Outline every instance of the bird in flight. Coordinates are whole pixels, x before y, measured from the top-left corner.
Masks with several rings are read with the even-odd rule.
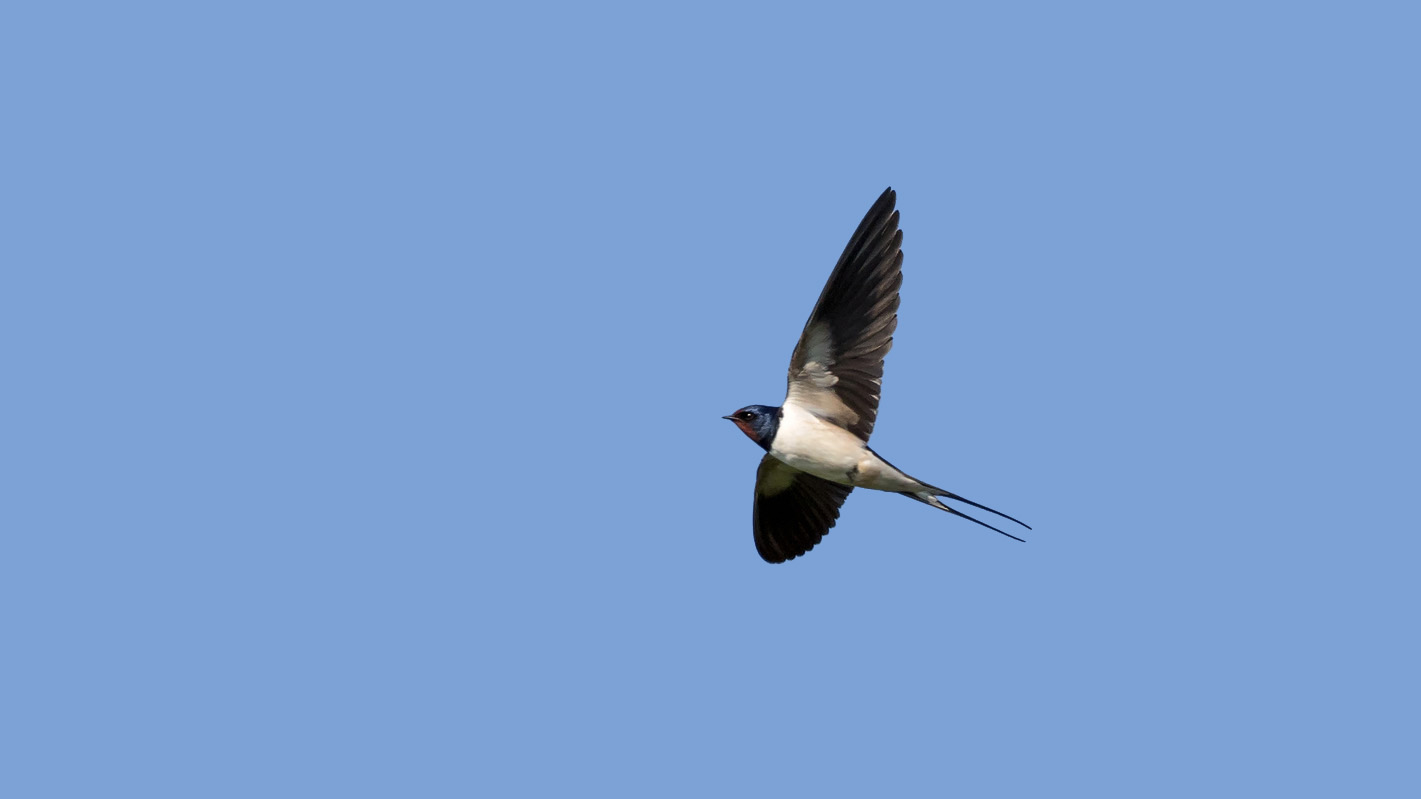
[[[762,559],[775,564],[809,552],[835,524],[844,501],[855,487],[894,492],[981,525],[1016,540],[1023,540],[944,504],[941,497],[984,510],[1031,529],[1019,520],[907,475],[874,452],[867,443],[875,423],[885,356],[890,351],[896,326],[903,257],[895,192],[890,187],[881,195],[859,225],[836,264],[806,324],[790,361],[787,396],[780,407],[749,405],[725,417],[767,452],[757,470],[753,515],[755,544]]]

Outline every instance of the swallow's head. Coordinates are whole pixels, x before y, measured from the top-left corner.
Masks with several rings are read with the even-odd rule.
[[[781,408],[759,405],[749,405],[721,418],[732,421],[750,439],[768,451],[776,433],[781,413]]]

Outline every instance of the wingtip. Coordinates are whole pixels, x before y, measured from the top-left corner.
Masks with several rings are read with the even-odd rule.
[[[896,191],[890,186],[884,190],[874,204],[867,216],[869,218],[876,217],[880,217],[891,212],[896,214]]]

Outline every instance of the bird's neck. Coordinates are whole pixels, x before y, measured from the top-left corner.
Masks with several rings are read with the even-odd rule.
[[[768,409],[773,412],[763,414],[756,420],[755,427],[756,436],[753,440],[768,452],[777,433],[782,415],[782,408],[776,408]]]

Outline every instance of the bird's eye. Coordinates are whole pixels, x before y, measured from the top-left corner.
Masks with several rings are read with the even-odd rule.
[[[750,411],[740,413],[740,418],[744,420],[748,421],[754,418],[754,416]]]

